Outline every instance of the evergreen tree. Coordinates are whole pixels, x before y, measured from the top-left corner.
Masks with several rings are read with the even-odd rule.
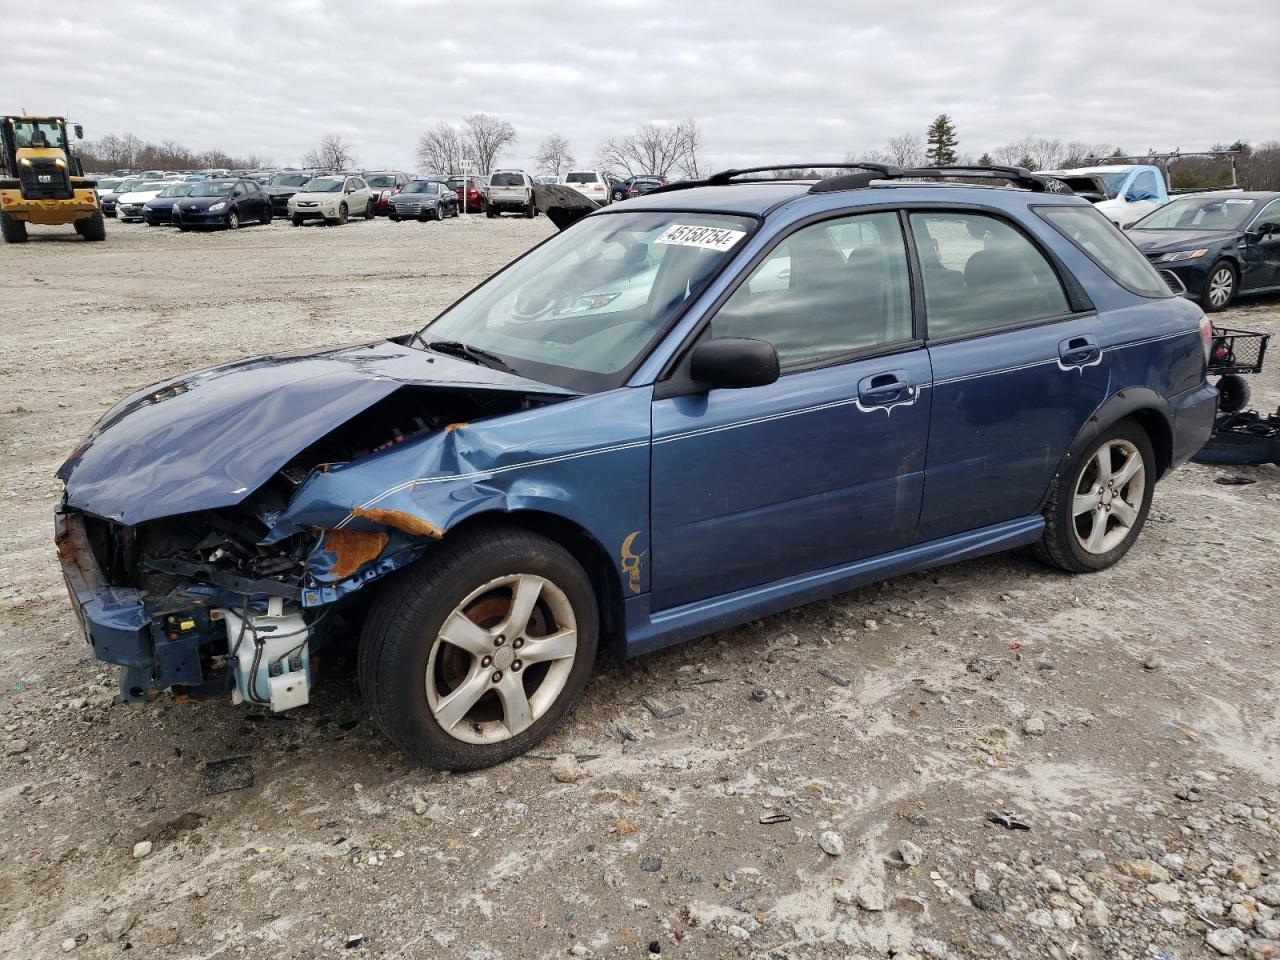
[[[947,113],[937,117],[928,128],[927,137],[928,148],[927,153],[928,160],[932,165],[939,166],[954,164],[956,160],[956,152],[957,140],[955,128]]]
[[[983,166],[990,166],[994,165],[994,161],[990,153],[984,152],[978,160],[978,165]]]

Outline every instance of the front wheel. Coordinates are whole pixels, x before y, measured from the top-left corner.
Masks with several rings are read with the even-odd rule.
[[[349,210],[347,205],[344,201],[340,206],[336,222],[339,224],[347,224],[349,217]]]
[[[239,219],[237,211],[234,209],[227,214],[226,225],[229,230],[237,230],[239,227]]]
[[[362,695],[378,726],[396,744],[416,758],[437,767],[458,770],[482,768],[524,753],[546,737],[570,710],[589,678],[598,641],[598,610],[591,582],[576,560],[558,543],[519,528],[481,530],[438,545],[424,562],[401,575],[381,592],[367,618],[360,644],[359,678]]]
[[[105,221],[101,212],[95,212],[91,217],[77,222],[77,228],[82,238],[88,241],[106,241]]]
[[[375,203],[371,198],[367,204],[363,219],[369,220],[373,220],[376,215]]]
[[[304,219],[298,215],[292,215],[290,219],[293,226],[296,227],[300,227],[304,224]]]
[[[1218,312],[1230,305],[1237,292],[1238,278],[1235,269],[1229,261],[1221,260],[1213,265],[1205,282],[1201,296],[1201,305],[1206,313]]]
[[[5,243],[22,243],[28,241],[27,227],[25,222],[16,220],[0,212],[0,232]]]
[[[1071,572],[1090,572],[1105,569],[1120,560],[1135,542],[1144,526],[1153,494],[1156,470],[1154,449],[1146,432],[1136,422],[1124,420],[1104,432],[1072,466],[1056,479],[1045,510],[1045,532],[1036,550],[1042,560]]]

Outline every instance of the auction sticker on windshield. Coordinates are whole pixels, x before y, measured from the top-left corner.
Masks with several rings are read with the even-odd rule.
[[[745,231],[719,227],[674,224],[653,242],[657,244],[666,244],[690,246],[721,251],[729,250],[746,235]]]

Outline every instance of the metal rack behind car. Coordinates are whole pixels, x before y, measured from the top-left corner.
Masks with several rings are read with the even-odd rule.
[[[1239,374],[1253,374],[1261,371],[1270,335],[1265,333],[1223,328],[1214,326],[1207,373],[1218,375]]]

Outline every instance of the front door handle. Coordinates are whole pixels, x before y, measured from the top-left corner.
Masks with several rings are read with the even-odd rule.
[[[1060,360],[1064,365],[1082,367],[1097,362],[1101,357],[1101,349],[1093,337],[1086,335],[1061,341],[1058,350]]]
[[[903,371],[892,371],[866,377],[858,382],[858,400],[869,406],[885,406],[914,399],[916,392],[916,386],[909,381]]]

